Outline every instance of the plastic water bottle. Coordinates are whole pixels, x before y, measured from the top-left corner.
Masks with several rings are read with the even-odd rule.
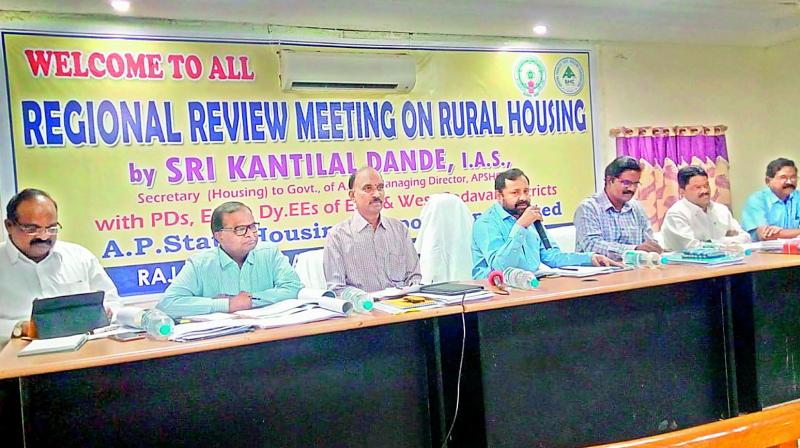
[[[167,340],[174,330],[174,322],[172,318],[159,309],[153,308],[145,310],[135,307],[123,307],[117,314],[117,320],[120,324],[131,327],[142,329],[146,331],[148,336],[154,339],[161,340]]]
[[[626,250],[622,255],[622,260],[625,265],[636,267],[645,267],[649,265],[650,261],[650,257],[648,253],[644,251],[638,250]]]
[[[539,286],[539,281],[533,272],[517,268],[509,267],[503,271],[504,280],[506,284],[514,288],[524,290],[532,290]]]
[[[342,299],[353,304],[353,310],[359,313],[369,313],[373,308],[373,299],[368,293],[358,288],[352,287],[346,287],[341,294]]]
[[[752,250],[744,248],[742,245],[734,243],[730,243],[726,244],[719,244],[718,249],[722,251],[727,255],[735,257],[742,257],[752,255]]]
[[[143,312],[141,319],[142,327],[147,333],[149,337],[159,340],[166,340],[173,332],[175,323],[174,320],[162,311],[154,307]]]
[[[654,252],[646,252],[644,256],[645,256],[646,260],[646,265],[651,268],[657,268],[664,265],[668,263],[667,257],[661,254]]]

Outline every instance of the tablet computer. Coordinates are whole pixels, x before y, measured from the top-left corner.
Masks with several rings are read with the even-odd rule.
[[[91,330],[109,325],[109,321],[103,306],[104,291],[92,292],[66,295],[33,300],[31,322],[35,326],[37,338],[44,339],[67,336],[85,333]]]
[[[482,285],[472,284],[467,284],[452,282],[444,282],[440,283],[437,283],[421,286],[419,290],[420,293],[425,293],[445,295],[460,295],[480,291],[484,289]]]

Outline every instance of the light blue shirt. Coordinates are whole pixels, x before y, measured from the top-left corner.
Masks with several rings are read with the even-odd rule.
[[[786,229],[800,228],[800,198],[797,191],[793,191],[784,201],[780,200],[768,186],[752,194],[748,199],[742,213],[741,225],[745,231],[749,232],[753,240],[757,240],[756,228],[764,225],[777,226]]]
[[[540,262],[552,267],[558,267],[570,265],[591,265],[592,253],[562,253],[553,239],[549,238],[551,245],[551,249],[545,249],[538,234],[533,225],[525,228],[518,225],[515,218],[506,211],[499,203],[496,203],[478,218],[473,225],[472,244],[472,258],[473,262],[472,275],[473,279],[480,279],[487,278],[489,273],[494,270],[503,270],[508,267],[515,267],[534,272],[539,268]]]
[[[178,317],[216,312],[228,312],[228,299],[215,297],[221,294],[233,296],[244,290],[252,295],[254,307],[268,305],[283,300],[297,297],[298,292],[303,286],[299,278],[290,265],[287,258],[273,244],[259,243],[247,256],[241,268],[232,258],[219,247],[204,251],[191,257],[166,290],[157,307],[173,317]]]

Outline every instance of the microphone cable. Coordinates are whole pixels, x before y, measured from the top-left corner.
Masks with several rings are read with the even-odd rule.
[[[456,399],[453,417],[450,427],[444,438],[441,448],[446,448],[456,422],[459,410],[461,385],[463,366],[465,355],[466,329],[465,316],[466,311],[465,306],[465,302],[466,292],[462,294],[460,303],[461,309],[462,333],[462,340],[460,358],[457,378],[456,391]]]

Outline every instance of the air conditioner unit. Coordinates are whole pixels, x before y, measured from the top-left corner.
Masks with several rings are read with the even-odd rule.
[[[281,86],[284,91],[297,90],[364,90],[397,93],[406,93],[413,89],[416,79],[416,63],[412,56],[405,54],[324,52],[303,52],[287,50],[281,50],[279,54],[280,62],[280,76]]]

